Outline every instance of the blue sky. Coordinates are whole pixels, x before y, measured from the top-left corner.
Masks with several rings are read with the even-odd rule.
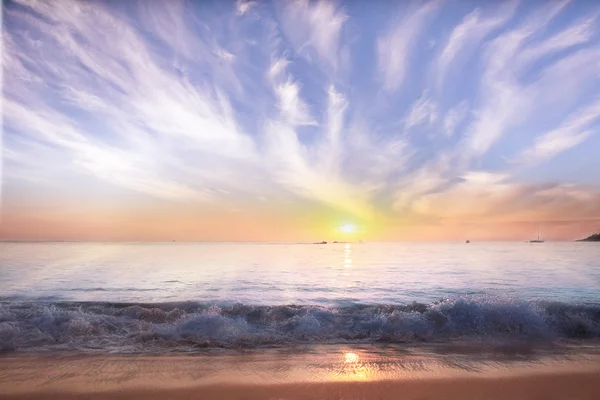
[[[448,1],[364,2],[302,1],[250,2],[67,1],[43,2],[18,0],[3,5],[3,177],[4,219],[18,225],[20,214],[44,213],[50,205],[61,219],[74,218],[72,203],[89,202],[89,208],[110,204],[157,204],[244,213],[268,210],[324,209],[356,221],[400,221],[405,224],[452,227],[472,223],[531,223],[542,220],[572,229],[555,233],[561,237],[600,226],[600,134],[600,5],[592,1]]]

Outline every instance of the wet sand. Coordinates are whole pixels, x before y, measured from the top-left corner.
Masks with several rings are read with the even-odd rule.
[[[91,400],[110,399],[171,399],[175,400],[192,399],[276,399],[280,400],[305,399],[412,399],[416,400],[437,399],[455,400],[536,399],[560,399],[597,400],[600,392],[600,373],[565,373],[558,374],[523,376],[508,378],[466,378],[396,381],[350,382],[269,384],[244,385],[226,384],[168,389],[159,388],[149,389],[127,389],[101,392],[92,390],[80,392],[65,392],[37,391],[33,393],[9,394],[0,395],[1,399],[25,400],[30,399],[87,399]]]
[[[427,352],[379,350],[339,347],[313,351],[291,352],[266,351],[247,353],[223,353],[194,355],[136,356],[29,354],[0,355],[0,399],[249,399],[420,399],[474,400],[491,399],[560,399],[597,400],[600,392],[600,359],[598,355],[552,356],[527,357],[517,354],[509,358],[487,354],[480,357],[476,354],[432,354]]]

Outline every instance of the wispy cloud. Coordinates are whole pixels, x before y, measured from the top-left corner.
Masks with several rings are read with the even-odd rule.
[[[237,0],[236,3],[236,7],[238,14],[243,15],[247,13],[250,10],[257,5],[257,2],[253,1],[249,1]]]
[[[288,80],[278,85],[275,89],[279,99],[281,114],[290,124],[297,125],[317,125],[316,121],[311,116],[308,107],[300,97],[299,94],[300,89],[299,84],[291,80]]]
[[[393,25],[390,30],[378,39],[377,44],[377,61],[382,77],[384,88],[389,91],[395,91],[402,85],[408,73],[411,62],[412,51],[418,41],[426,23],[433,15],[435,11],[439,8],[440,2],[431,1],[424,3],[419,7],[406,14],[401,20]]]
[[[81,190],[122,191],[160,203],[236,211],[240,218],[255,209],[320,210],[384,224],[397,220],[457,224],[461,221],[505,221],[547,217],[563,208],[566,218],[598,218],[598,188],[571,171],[558,177],[547,166],[552,158],[564,152],[586,152],[599,143],[595,130],[599,121],[600,9],[595,4],[577,1],[552,3],[536,8],[524,1],[454,7],[443,1],[380,5],[375,10],[360,3],[305,0],[269,3],[249,1],[218,2],[213,5],[185,1],[153,2],[133,1],[122,7],[115,4],[72,1],[42,2],[19,0],[4,4],[3,47],[3,178],[9,188],[35,181],[30,190],[60,191],[76,178]]]
[[[424,196],[415,203],[414,208],[415,212],[434,217],[441,223],[449,223],[457,221],[485,223],[491,226],[500,221],[507,221],[536,223],[541,221],[579,220],[583,221],[598,213],[599,207],[590,200],[598,198],[600,194],[596,189],[583,186],[567,185],[522,185],[511,183],[481,182],[466,181],[445,191]]]
[[[282,29],[294,47],[296,52],[307,57],[312,57],[310,49],[314,50],[318,58],[329,66],[335,69],[339,66],[341,31],[347,17],[344,11],[336,2],[323,0],[314,1],[304,0],[296,0],[283,3],[282,16]]]
[[[537,44],[523,50],[519,57],[522,64],[527,65],[537,61],[542,58],[587,42],[593,37],[593,25],[597,19],[597,15],[590,17],[584,18],[578,21]]]
[[[594,132],[589,128],[592,124],[600,119],[600,100],[573,114],[558,128],[537,137],[534,144],[531,148],[525,149],[517,161],[524,163],[538,163],[553,157],[563,152],[584,142]]]
[[[437,86],[440,91],[443,84],[448,78],[454,63],[461,62],[456,67],[464,66],[464,60],[468,60],[472,54],[486,37],[506,23],[513,16],[518,4],[518,1],[508,1],[503,3],[501,7],[489,16],[483,16],[482,9],[476,9],[465,16],[460,23],[452,31],[437,61]],[[462,54],[463,57],[459,59]]]
[[[7,65],[7,75],[12,81],[6,85],[6,106],[4,110],[7,126],[70,153],[76,164],[108,182],[162,197],[194,197],[195,189],[154,174],[161,160],[155,158],[161,145],[176,140],[187,142],[193,147],[214,146],[214,151],[228,157],[250,158],[254,152],[251,140],[238,129],[230,106],[222,94],[208,96],[193,89],[176,71],[160,67],[151,57],[140,35],[122,20],[99,7],[76,3],[69,8],[40,3],[30,3],[29,7],[51,19],[58,27],[53,27],[25,12],[10,9],[6,14],[16,22],[28,22],[43,34],[41,42],[45,49],[38,60],[29,59],[28,55],[38,43],[21,39],[21,48],[10,59],[17,65],[29,64],[26,73],[37,77],[23,82],[21,74],[23,70]],[[102,138],[96,135],[91,124],[84,126],[67,113],[66,105],[73,106],[110,129],[111,135]],[[58,96],[53,107],[38,97],[40,93],[48,93],[48,87],[44,82],[53,81]],[[143,153],[142,142],[150,152],[153,147],[157,153]],[[114,36],[101,32],[109,25]],[[110,56],[106,56],[106,48],[112,49]],[[139,146],[126,148],[128,142]]]
[[[348,103],[342,94],[337,91],[335,87],[331,85],[328,90],[328,99],[326,127],[326,131],[327,139],[320,155],[323,164],[323,168],[330,173],[339,177],[343,147],[342,149],[344,139],[343,135],[343,131],[345,127],[345,113],[348,107]]]
[[[405,127],[407,130],[422,123],[430,124],[434,122],[438,119],[437,108],[435,104],[426,92],[411,106],[411,107],[408,111],[405,120]]]
[[[456,132],[458,126],[466,119],[468,111],[468,105],[466,101],[463,101],[448,111],[444,118],[444,132],[448,137],[453,136]]]
[[[522,123],[526,115],[535,112],[536,102],[538,93],[546,88],[549,82],[542,79],[526,84],[519,79],[525,60],[521,59],[522,55],[526,55],[527,41],[531,37],[562,11],[566,3],[562,2],[535,12],[535,14],[515,29],[499,36],[489,43],[486,53],[486,66],[481,81],[480,95],[481,105],[476,111],[477,116],[470,128],[466,151],[475,156],[480,156],[489,150],[501,137],[508,129]],[[535,52],[541,57],[541,49],[544,49],[544,54],[551,53],[555,49],[551,40],[541,45],[537,44]],[[561,42],[558,47],[563,47]]]

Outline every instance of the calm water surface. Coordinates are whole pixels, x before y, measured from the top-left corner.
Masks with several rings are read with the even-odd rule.
[[[66,301],[157,302],[193,301],[223,304],[240,303],[259,305],[310,304],[329,306],[355,303],[368,304],[406,304],[414,301],[429,302],[452,296],[484,294],[515,297],[523,300],[542,299],[569,302],[597,303],[600,299],[600,245],[593,243],[548,243],[541,244],[511,243],[365,243],[314,245],[310,244],[198,243],[0,243],[0,296],[4,299]]]

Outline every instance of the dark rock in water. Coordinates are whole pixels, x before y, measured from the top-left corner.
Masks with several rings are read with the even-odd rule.
[[[470,243],[470,240],[466,240],[466,243]]]
[[[600,233],[595,233],[588,237],[583,239],[577,240],[575,241],[580,242],[600,242]]]
[[[316,242],[313,244],[327,244],[327,242],[326,241],[322,241],[320,242]]]

